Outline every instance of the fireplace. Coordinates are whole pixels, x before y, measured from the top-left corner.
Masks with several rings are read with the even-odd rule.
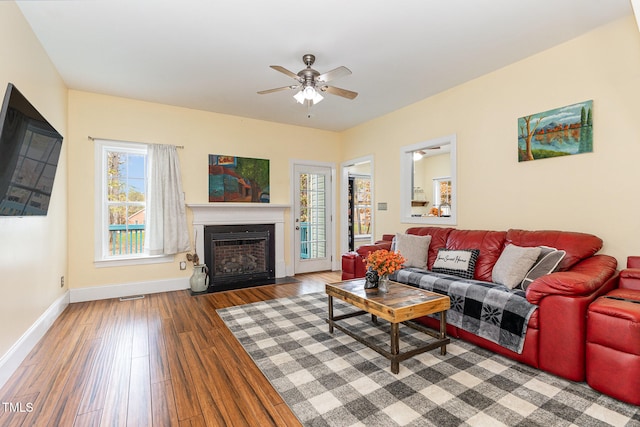
[[[274,224],[242,224],[238,225],[210,225],[204,227],[204,260],[209,272],[210,282],[208,292],[214,292],[266,284],[275,283],[275,253]]]
[[[242,203],[225,202],[225,203],[187,204],[193,215],[193,224],[195,240],[195,249],[210,269],[209,262],[206,258],[206,252],[212,250],[208,241],[205,245],[205,229],[214,226],[230,227],[228,226],[267,225],[273,227],[270,233],[270,239],[268,247],[270,263],[275,262],[275,268],[269,267],[274,272],[267,279],[258,279],[267,283],[275,278],[276,283],[287,276],[288,267],[285,261],[285,237],[284,228],[285,212],[289,210],[289,206],[285,205],[269,203]],[[221,278],[217,277],[214,281],[218,284],[209,286],[210,292],[232,288],[232,283],[220,283]],[[245,283],[238,287],[255,286],[261,283]],[[230,228],[224,228],[221,233],[228,232]],[[246,282],[257,282],[252,279]],[[270,258],[274,256],[274,261]],[[293,274],[292,270],[289,275]]]

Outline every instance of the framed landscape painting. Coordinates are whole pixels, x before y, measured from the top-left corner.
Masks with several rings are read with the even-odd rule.
[[[269,189],[269,160],[263,159],[248,158],[225,155],[210,155],[208,168],[209,186],[209,202],[242,202],[269,203],[270,198]]]
[[[591,152],[593,151],[593,100],[579,103],[519,118],[518,123],[518,158],[519,162]]]

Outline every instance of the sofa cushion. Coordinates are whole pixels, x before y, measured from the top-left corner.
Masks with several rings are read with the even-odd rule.
[[[448,274],[468,279],[473,279],[476,264],[479,253],[479,249],[466,249],[460,250],[440,249],[432,267],[433,272]]]
[[[522,247],[510,244],[504,248],[493,269],[492,274],[492,281],[507,287],[512,290],[521,283],[527,273],[536,262],[541,252],[541,247]]]
[[[406,234],[419,235],[431,235],[431,240],[429,249],[427,269],[431,270],[439,249],[446,247],[447,240],[450,232],[454,230],[453,228],[432,227],[411,227],[406,230]]]
[[[480,253],[476,264],[475,279],[483,281],[491,282],[493,268],[503,250],[505,243],[506,231],[468,230],[460,230],[454,229],[449,234],[446,246],[447,249],[461,249],[474,248],[479,249]],[[517,245],[520,246],[531,246],[529,245]]]
[[[565,256],[560,263],[557,271],[566,271],[579,262],[593,255],[601,249],[603,244],[602,239],[590,234],[583,233],[551,230],[537,231],[531,231],[516,229],[511,229],[507,231],[506,242],[520,246],[546,246],[553,247],[566,252]]]
[[[397,233],[395,237],[395,251],[401,254],[405,259],[404,267],[414,267],[424,269],[426,269],[427,265],[428,253],[431,240],[431,235],[422,236],[407,234]]]
[[[526,274],[519,287],[524,290],[536,279],[540,277],[557,271],[559,264],[566,254],[566,252],[562,250],[557,250],[557,249],[544,246],[540,246],[541,252],[536,262]]]

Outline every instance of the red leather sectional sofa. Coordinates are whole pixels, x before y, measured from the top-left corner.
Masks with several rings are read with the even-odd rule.
[[[525,247],[547,246],[566,251],[557,271],[537,279],[526,288],[526,299],[538,307],[529,320],[522,353],[514,352],[459,328],[448,325],[448,335],[462,339],[502,355],[573,381],[585,381],[585,366],[587,311],[590,303],[600,296],[609,293],[617,284],[616,259],[608,255],[596,254],[602,247],[602,239],[589,234],[559,231],[531,231],[512,229],[507,231],[465,230],[436,227],[413,227],[405,231],[410,234],[432,236],[428,252],[427,267],[430,271],[439,249],[480,249],[474,279],[491,282],[493,268],[501,253],[508,244]],[[378,249],[389,249],[394,235],[387,235],[373,245],[366,245],[342,256],[342,280],[364,277],[366,270],[363,260],[371,252]],[[437,320],[430,318],[422,318],[424,323],[436,326]]]

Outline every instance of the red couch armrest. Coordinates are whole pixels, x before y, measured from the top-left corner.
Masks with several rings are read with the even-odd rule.
[[[380,249],[384,249],[389,250],[391,246],[392,241],[380,241],[375,244],[371,245],[364,245],[357,248],[356,251],[361,257],[366,258],[367,255],[372,252]]]
[[[533,304],[540,305],[541,300],[547,296],[551,295],[582,296],[591,294],[601,287],[607,280],[615,274],[617,265],[616,259],[607,255],[595,255],[580,262],[568,271],[553,273],[539,278],[532,282],[527,289],[526,294],[527,300]]]
[[[366,268],[364,260],[370,252],[381,249],[390,249],[391,241],[384,240],[372,245],[364,245],[357,248],[356,251],[346,253],[342,255],[342,279],[345,280],[364,277],[366,273]]]
[[[349,252],[342,255],[342,280],[348,280],[365,277],[366,272],[366,267],[362,257],[356,252]]]
[[[628,268],[621,271],[619,275],[619,288],[626,289],[636,290],[640,291],[640,268]]]
[[[615,258],[605,255],[595,255],[576,264],[571,270],[551,274],[535,280],[527,289],[527,300],[539,306],[539,343],[538,362],[541,369],[574,381],[585,381],[585,364],[587,317],[588,306],[598,297],[605,294],[617,286],[618,277],[615,270],[617,263]]]

